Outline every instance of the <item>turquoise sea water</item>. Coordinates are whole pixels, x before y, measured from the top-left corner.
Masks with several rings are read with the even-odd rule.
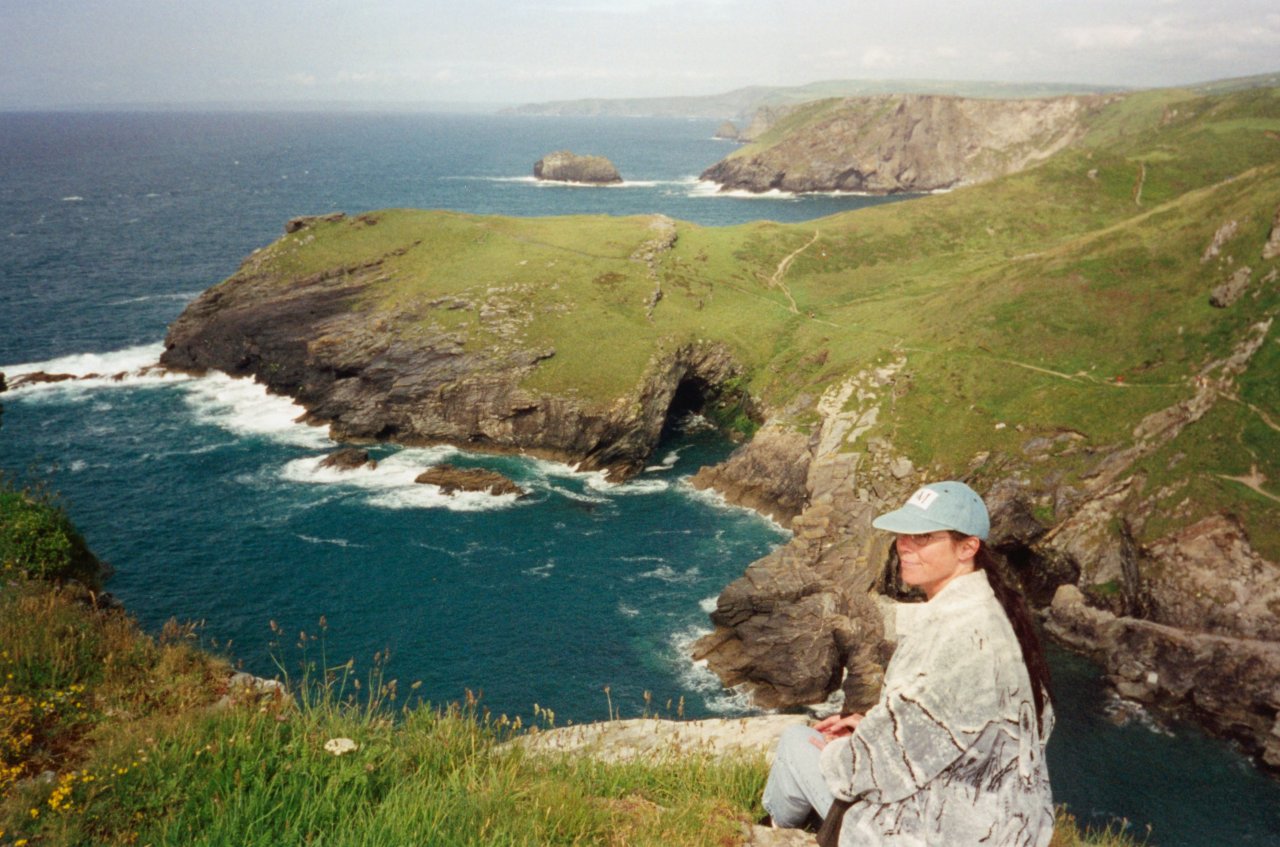
[[[492,710],[529,715],[534,702],[555,709],[560,722],[605,718],[607,697],[627,716],[641,712],[647,690],[660,710],[683,699],[685,715],[742,714],[745,704],[686,658],[686,644],[709,627],[706,610],[720,588],[786,535],[765,520],[691,490],[683,478],[732,447],[693,420],[658,449],[647,472],[622,487],[550,462],[466,455],[447,449],[377,449],[378,469],[343,476],[316,466],[331,445],[322,432],[293,422],[299,409],[242,381],[134,376],[20,390],[1,396],[0,471],[48,479],[98,552],[117,568],[109,587],[147,627],[157,628],[168,618],[205,621],[203,632],[257,673],[273,674],[271,620],[287,633],[275,654],[292,664],[298,632],[314,633],[323,614],[329,658],[368,667],[375,653],[390,651],[389,673],[434,702],[457,699],[472,688]],[[733,148],[711,139],[713,122],[434,115],[224,114],[0,114],[0,371],[131,372],[157,359],[165,327],[198,292],[230,274],[248,252],[273,240],[291,215],[398,206],[523,215],[663,213],[713,226],[756,219],[803,220],[880,201],[847,196],[742,198],[717,196],[694,175]],[[1280,844],[1280,788],[1227,747],[1185,727],[1159,727],[1140,719],[1116,727],[1092,664],[1058,654],[1059,726],[1049,751],[1055,792],[1084,821],[1125,817],[1160,845]],[[443,498],[411,481],[419,470],[442,459],[500,469],[532,491],[529,498]],[[527,176],[539,155],[561,148],[610,156],[628,182],[604,189],[538,185]]]

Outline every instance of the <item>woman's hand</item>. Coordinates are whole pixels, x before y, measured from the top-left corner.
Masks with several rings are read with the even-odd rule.
[[[858,713],[853,713],[843,716],[837,714],[829,716],[814,725],[814,729],[821,733],[822,738],[812,738],[812,743],[820,749],[824,748],[826,743],[836,738],[852,734],[862,719],[864,714]]]

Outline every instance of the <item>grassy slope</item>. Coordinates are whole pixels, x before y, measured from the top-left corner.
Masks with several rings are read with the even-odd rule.
[[[0,620],[0,844],[9,845],[353,845],[540,845],[544,844],[725,845],[740,843],[743,824],[758,817],[766,767],[759,757],[719,759],[697,751],[656,761],[607,764],[575,756],[532,757],[499,742],[521,728],[504,718],[492,719],[472,706],[397,708],[396,684],[376,670],[367,676],[362,699],[344,697],[357,683],[342,664],[327,673],[321,640],[302,634],[300,700],[246,697],[227,708],[209,708],[225,687],[227,664],[194,647],[192,628],[170,623],[157,639],[144,634],[123,612],[96,610],[87,591],[32,577],[58,572],[64,550],[79,537],[56,504],[0,482]],[[1064,811],[1053,847],[1126,844],[1108,835],[1082,840]],[[327,740],[352,738],[359,748],[339,757],[326,751]]]
[[[654,356],[679,344],[708,339],[726,343],[745,366],[747,387],[771,410],[791,409],[796,426],[812,422],[812,397],[865,365],[906,355],[908,383],[879,427],[919,465],[959,474],[981,450],[1016,456],[1034,434],[1078,433],[1090,449],[1127,444],[1140,417],[1188,398],[1201,367],[1228,354],[1252,323],[1277,311],[1280,286],[1259,281],[1280,262],[1259,260],[1280,195],[1280,90],[1263,88],[1208,98],[1183,90],[1131,94],[1100,113],[1083,143],[1026,172],[973,188],[794,225],[763,222],[721,229],[678,223],[679,240],[655,265],[664,296],[649,320],[644,312],[656,280],[638,255],[653,234],[649,217],[518,219],[407,211],[378,212],[378,224],[330,223],[286,237],[259,255],[261,265],[287,277],[365,261],[395,250],[365,305],[399,322],[406,335],[429,326],[465,329],[472,345],[554,347],[557,353],[532,376],[530,387],[608,404],[630,390]],[[1274,332],[1241,384],[1239,402],[1225,402],[1146,465],[1154,483],[1175,483],[1177,500],[1191,496],[1180,523],[1222,507],[1239,513],[1265,555],[1280,558],[1275,481],[1260,495],[1229,479],[1256,467],[1270,480],[1280,480],[1280,434],[1265,420],[1280,421],[1273,376],[1277,357]],[[1226,310],[1208,305],[1209,291],[1244,263],[1256,271],[1249,294]],[[1220,260],[1203,265],[1199,258],[1219,226],[1230,219],[1241,225]],[[503,335],[479,316],[484,305],[506,307],[519,318],[517,331]],[[1027,472],[1077,474],[1083,468],[1079,456],[1042,461]],[[826,106],[818,102],[786,124],[816,118]],[[443,295],[466,299],[469,309],[438,304]]]

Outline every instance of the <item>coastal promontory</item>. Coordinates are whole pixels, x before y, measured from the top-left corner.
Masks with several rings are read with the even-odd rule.
[[[982,182],[1023,169],[1064,149],[1086,132],[1088,116],[1109,101],[1102,95],[1026,100],[996,100],[917,94],[897,94],[824,100],[784,110],[762,109],[743,137],[753,142],[705,171],[700,178],[718,183],[726,190],[812,192],[844,191],[877,194],[938,191]]]
[[[1272,247],[1280,199],[1280,95],[1265,88],[1213,95],[1164,90],[1104,99],[1058,99],[999,120],[997,107],[887,98],[859,112],[866,137],[902,137],[906,149],[941,145],[937,186],[963,189],[801,223],[705,228],[659,216],[522,219],[399,210],[306,219],[193,302],[169,330],[163,365],[252,377],[300,401],[338,440],[455,444],[469,449],[551,456],[624,479],[644,468],[669,419],[699,411],[741,442],[738,453],[692,480],[787,525],[793,536],[724,588],[696,654],[725,681],[770,707],[818,702],[840,689],[852,707],[873,699],[893,634],[887,603],[912,599],[898,587],[889,542],[869,521],[924,481],[962,477],[985,495],[994,515],[992,540],[1062,640],[1098,656],[1118,693],[1193,717],[1280,768],[1279,635],[1274,624],[1280,566],[1280,400],[1276,390],[1280,257]],[[912,182],[883,150],[865,174],[894,175],[881,189],[931,186],[921,159]],[[982,146],[965,126],[979,113],[1014,146]],[[1250,280],[1230,302],[1210,295],[1245,267]],[[802,107],[765,132],[781,136]]]
[[[590,155],[579,155],[569,151],[559,151],[548,154],[534,163],[533,176],[539,180],[600,185],[618,184],[622,182],[622,178],[614,164],[608,159],[602,156]]]

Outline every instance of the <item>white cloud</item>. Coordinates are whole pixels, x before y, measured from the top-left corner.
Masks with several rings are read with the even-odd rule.
[[[861,62],[863,67],[873,70],[887,70],[902,66],[903,61],[900,54],[882,46],[875,46],[867,49],[862,53]]]
[[[1066,40],[1074,49],[1112,49],[1133,47],[1142,40],[1145,32],[1144,27],[1118,24],[1103,24],[1084,27],[1069,27],[1063,33]]]

